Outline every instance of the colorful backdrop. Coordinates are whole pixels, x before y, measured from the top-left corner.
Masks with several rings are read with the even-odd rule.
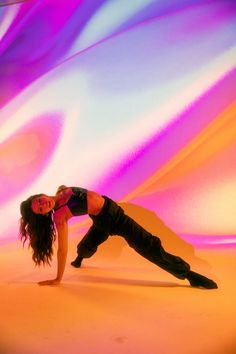
[[[70,0],[64,1],[48,0],[8,1],[0,1],[0,237],[0,245],[18,239],[19,203],[30,195],[41,192],[53,195],[59,184],[75,185],[96,190],[119,201],[134,203],[153,211],[171,228],[194,246],[236,246],[236,101],[236,2],[232,0],[133,0]]]

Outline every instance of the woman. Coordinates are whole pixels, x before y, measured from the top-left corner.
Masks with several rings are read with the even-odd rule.
[[[63,185],[59,187],[55,196],[48,196],[44,194],[40,194],[29,197],[26,201],[22,202],[20,208],[22,216],[20,222],[20,236],[23,243],[29,238],[29,244],[33,250],[33,254],[32,258],[36,265],[45,264],[50,264],[52,257],[52,247],[57,234],[58,240],[57,263],[57,275],[55,279],[43,281],[38,284],[43,285],[55,285],[60,283],[62,279],[66,263],[68,243],[68,227],[67,222],[71,217],[81,215],[88,214],[93,221],[92,225],[77,247],[77,258],[71,264],[76,268],[80,267],[83,258],[90,258],[96,251],[98,246],[107,239],[109,235],[119,235],[125,238],[130,247],[131,247],[142,256],[170,273],[180,279],[188,279],[191,286],[212,289],[217,288],[217,284],[213,281],[197,273],[191,271],[189,264],[179,257],[169,254],[164,250],[158,237],[154,236],[139,225],[134,220],[124,213],[123,209],[108,197],[99,195],[95,192],[76,187],[67,187]]]

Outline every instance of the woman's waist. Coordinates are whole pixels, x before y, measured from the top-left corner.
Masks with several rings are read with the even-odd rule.
[[[94,215],[98,215],[101,211],[102,210],[105,203],[105,198],[97,193],[92,191],[88,191],[87,194],[87,200],[88,214]]]

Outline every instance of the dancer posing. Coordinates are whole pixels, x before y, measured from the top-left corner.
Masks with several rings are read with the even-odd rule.
[[[57,275],[55,279],[39,282],[40,285],[56,285],[61,282],[64,272],[66,262],[68,245],[68,221],[71,217],[81,215],[88,214],[93,221],[92,225],[77,247],[77,257],[71,264],[76,268],[80,267],[83,258],[90,258],[96,251],[98,246],[106,240],[111,235],[121,235],[135,251],[148,260],[180,279],[187,279],[193,287],[202,287],[208,289],[213,289],[217,288],[217,284],[212,280],[190,270],[189,264],[179,257],[166,252],[162,246],[160,239],[147,231],[126,214],[120,206],[108,197],[99,195],[98,193],[77,187],[67,187],[63,185],[59,187],[55,196],[48,196],[44,194],[38,194],[30,197],[21,203],[20,208],[21,213],[20,228],[20,236],[23,243],[28,239],[33,252],[32,258],[36,265],[45,264],[50,264],[53,252],[52,247],[57,235],[58,239],[57,262]]]

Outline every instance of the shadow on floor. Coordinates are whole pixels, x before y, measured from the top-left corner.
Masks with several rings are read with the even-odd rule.
[[[88,275],[81,275],[80,273],[79,278],[79,282],[92,283],[120,285],[136,286],[149,287],[190,287],[189,285],[172,282],[158,281],[139,279],[129,279],[125,278],[109,277],[100,276]],[[77,281],[77,276],[76,279]]]

